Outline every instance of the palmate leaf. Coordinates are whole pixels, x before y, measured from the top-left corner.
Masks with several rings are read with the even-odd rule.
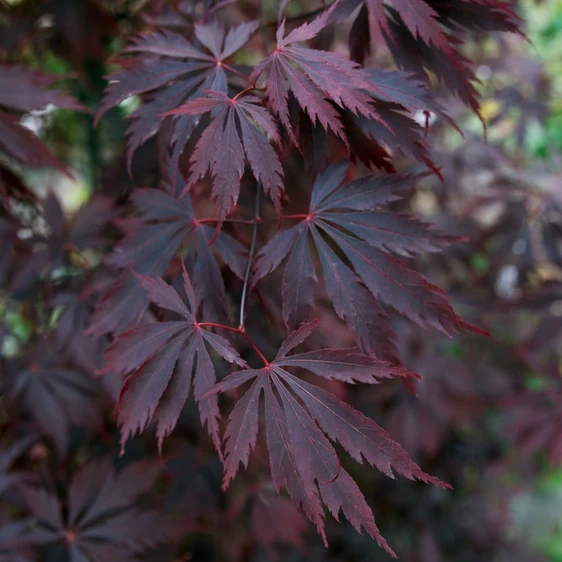
[[[432,328],[449,335],[470,327],[450,306],[442,290],[432,284],[391,253],[408,257],[425,252],[437,251],[455,239],[406,214],[384,211],[381,206],[400,197],[400,190],[409,185],[417,178],[380,175],[363,178],[342,186],[348,163],[342,162],[331,166],[315,180],[308,214],[305,220],[271,239],[257,254],[253,275],[254,283],[278,267],[283,260],[287,260],[283,284],[283,317],[288,328],[293,329],[310,318],[314,307],[315,266],[310,255],[309,244],[312,238],[322,270],[327,292],[339,317],[346,321],[362,350],[366,353],[388,357],[386,347],[394,354],[394,334],[379,303],[386,304],[422,327]]]
[[[330,131],[347,144],[344,127],[335,106],[372,119],[378,118],[369,93],[378,91],[364,71],[354,63],[333,53],[298,46],[294,44],[312,39],[328,24],[336,3],[327,10],[318,18],[295,29],[283,38],[286,25],[282,22],[277,31],[277,45],[275,51],[256,66],[249,80],[255,82],[262,73],[268,72],[266,87],[269,103],[294,142],[298,145],[290,120],[288,100],[290,91],[299,105],[314,124],[317,120],[326,131]]]
[[[32,545],[27,539],[27,534],[30,527],[30,521],[26,520],[19,520],[7,519],[7,515],[0,514],[0,561],[5,562],[37,562],[37,557]]]
[[[250,524],[250,531],[258,543],[262,544],[269,557],[275,559],[275,546],[281,544],[301,550],[306,548],[305,537],[310,528],[308,522],[304,516],[295,510],[295,508],[287,498],[277,496],[271,491],[266,496],[266,490],[260,489],[261,494],[253,502]]]
[[[381,0],[342,0],[333,13],[332,20],[341,20],[352,14],[357,7],[362,7],[353,25],[350,40],[353,58],[362,63],[368,50],[369,39],[383,36],[396,63],[401,69],[416,73],[425,80],[425,69],[434,73],[448,89],[473,109],[478,109],[477,93],[471,82],[477,81],[470,61],[458,51],[460,41],[458,32],[464,30],[520,32],[519,28],[520,20],[508,3],[500,0],[462,0],[451,2],[444,0],[392,0],[388,2]]]
[[[356,115],[348,111],[339,111],[350,148],[350,156],[352,160],[360,159],[368,167],[378,168],[390,173],[396,172],[391,162],[392,156],[400,152],[410,155],[427,166],[439,175],[439,170],[431,160],[427,136],[427,128],[418,122],[421,116],[428,118],[432,114],[458,130],[457,126],[438,101],[426,84],[410,73],[390,71],[379,68],[374,68],[364,71],[376,92],[368,92],[379,119],[374,119],[360,114]],[[314,162],[322,160],[313,153]]]
[[[40,140],[36,135],[20,124],[20,116],[26,112],[44,109],[51,104],[61,108],[79,111],[88,111],[85,107],[63,92],[55,89],[50,89],[57,79],[57,75],[51,75],[38,71],[30,70],[18,65],[0,65],[0,83],[2,87],[0,91],[0,150],[15,160],[19,163],[31,166],[50,166],[65,172],[65,167]]]
[[[123,446],[129,437],[144,429],[153,421],[157,426],[157,437],[160,448],[164,439],[174,428],[189,394],[193,376],[194,397],[198,405],[202,424],[206,425],[216,447],[220,451],[220,442],[218,434],[218,404],[216,396],[203,398],[204,394],[215,385],[215,372],[206,344],[226,361],[244,366],[244,362],[226,339],[201,328],[195,318],[198,307],[193,287],[184,269],[183,278],[187,304],[174,289],[161,279],[138,276],[139,281],[149,298],[160,307],[180,315],[182,320],[143,324],[117,336],[105,353],[106,365],[104,372],[130,374],[123,387],[118,405],[121,442]]]
[[[136,498],[150,491],[162,471],[158,462],[144,461],[130,464],[117,473],[108,458],[89,462],[76,473],[70,483],[67,500],[64,505],[53,492],[40,488],[26,486],[22,488],[23,495],[34,517],[34,521],[26,536],[31,542],[40,545],[63,544],[70,560],[84,562],[104,562],[108,560],[135,560],[135,554],[172,539],[177,531],[176,522],[155,509],[145,508],[135,505]]]
[[[106,338],[96,338],[84,333],[91,323],[92,305],[85,296],[69,292],[60,292],[50,302],[59,312],[58,320],[55,330],[55,335],[61,351],[76,364],[88,372],[92,373],[101,367],[100,363],[103,356],[103,350],[107,344]]]
[[[392,0],[392,5],[398,13],[412,35],[420,39],[427,44],[435,47],[447,53],[451,53],[451,48],[447,40],[445,33],[438,20],[438,13],[424,0]],[[381,29],[388,32],[388,26],[387,19],[385,15],[385,4],[384,0],[365,0],[369,16],[369,21],[372,32],[376,33],[375,27],[379,25]]]
[[[0,495],[1,495],[20,480],[24,478],[24,475],[17,472],[16,470],[12,471],[10,469],[13,463],[28,450],[35,439],[32,437],[28,436],[17,441],[0,451]],[[0,560],[2,560],[1,555]]]
[[[201,136],[191,157],[192,168],[188,186],[205,176],[208,170],[213,181],[212,198],[216,201],[220,218],[224,218],[237,203],[240,187],[240,183],[247,160],[255,177],[262,185],[265,191],[272,199],[277,209],[280,210],[280,199],[283,188],[282,178],[283,172],[279,158],[270,144],[268,137],[279,144],[279,136],[275,122],[256,97],[250,96],[236,97],[232,99],[220,92],[208,92],[207,96],[196,99],[169,113],[171,115],[189,115],[194,116],[211,112],[212,120]]]
[[[514,438],[520,453],[525,456],[529,456],[538,452],[545,453],[553,464],[559,464],[562,460],[562,440],[560,436],[560,429],[562,421],[561,390],[549,387],[547,390],[527,390],[516,393],[503,403],[508,411],[510,420],[509,432]]]
[[[84,427],[93,430],[99,429],[101,421],[101,404],[98,400],[101,390],[97,381],[78,369],[46,360],[42,362],[33,362],[24,369],[9,369],[7,375],[7,398],[23,408],[33,419],[42,433],[52,438],[60,454],[64,455],[67,451],[71,426]]]
[[[227,74],[222,63],[245,44],[258,26],[255,22],[244,23],[226,32],[221,23],[195,25],[195,35],[198,45],[193,44],[180,34],[167,30],[140,34],[124,49],[124,53],[134,54],[135,58],[123,60],[124,68],[108,77],[109,82],[97,116],[97,120],[108,110],[132,95],[149,94],[145,103],[130,115],[132,122],[127,131],[128,139],[128,161],[129,167],[134,151],[157,132],[164,114],[179,106],[187,100],[199,97],[201,90],[212,90],[226,94],[228,90]],[[194,121],[193,117],[185,115],[176,122],[176,127],[190,132]],[[185,143],[184,138],[176,139],[173,158],[176,163]]]
[[[318,322],[304,324],[288,336],[274,360],[261,369],[243,370],[228,375],[208,395],[232,390],[252,380],[252,384],[236,404],[229,418],[226,434],[226,451],[223,487],[227,487],[238,471],[240,463],[247,466],[250,453],[257,441],[260,398],[264,396],[267,443],[273,482],[278,492],[282,487],[287,489],[293,502],[315,524],[325,543],[322,501],[337,520],[340,510],[359,532],[362,528],[390,553],[394,554],[378,530],[371,510],[353,479],[342,467],[335,450],[326,436],[338,443],[360,464],[365,460],[391,478],[397,473],[411,479],[442,485],[439,481],[424,473],[409,457],[405,450],[374,422],[332,394],[291,374],[293,368],[305,370],[327,379],[336,379],[349,383],[359,382],[373,385],[385,378],[411,376],[408,371],[372,357],[361,354],[355,349],[329,349],[288,355],[309,336]]]
[[[15,112],[26,112],[34,110],[41,110],[51,104],[61,108],[82,111],[86,108],[71,97],[61,91],[50,89],[53,84],[57,81],[58,77],[53,75],[15,65],[0,65],[0,81],[7,86],[0,91],[0,106]]]
[[[188,252],[187,267],[200,300],[202,318],[222,322],[228,318],[227,298],[221,272],[209,243],[213,237],[214,227],[197,222],[193,211],[189,195],[179,195],[183,180],[179,179],[175,187],[169,182],[164,182],[164,189],[136,189],[131,198],[140,216],[118,220],[119,227],[125,232],[125,236],[106,259],[107,266],[125,270],[104,295],[95,312],[88,333],[100,335],[110,332],[122,332],[139,323],[147,309],[149,301],[137,278],[130,272],[129,268],[140,274],[154,277],[163,275],[172,260],[182,245],[186,245]],[[242,278],[247,252],[241,244],[225,232],[221,231],[216,238],[213,247],[224,263],[238,276]]]
[[[460,0],[456,2],[450,2],[446,0],[392,0],[388,3],[383,0],[342,0],[336,8],[333,19],[339,19],[351,14],[358,6],[364,5],[367,11],[371,37],[380,36],[381,31],[390,37],[390,29],[389,22],[394,14],[398,16],[412,37],[420,40],[428,46],[442,51],[452,56],[452,48],[454,44],[447,32],[460,29],[519,32],[518,25],[519,19],[508,3],[501,0]]]

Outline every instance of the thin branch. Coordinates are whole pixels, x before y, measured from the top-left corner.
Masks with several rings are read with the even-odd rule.
[[[276,214],[275,216],[263,217],[259,216],[255,218],[249,219],[227,218],[221,221],[217,218],[211,217],[197,219],[197,223],[206,224],[214,224],[218,222],[249,225],[260,224],[265,221],[276,221],[280,219]],[[281,220],[303,220],[308,218],[309,214],[294,214],[292,215],[282,215]]]
[[[231,66],[221,62],[221,65],[223,69],[228,71],[243,79],[248,83],[249,81],[249,77]]]
[[[236,333],[240,333],[240,329],[230,326],[214,322],[199,322],[198,321],[197,326],[202,327],[208,327],[217,328]]]
[[[282,220],[303,220],[308,219],[309,215],[305,213],[306,214],[301,214],[283,215],[281,216]]]
[[[239,333],[243,336],[254,351],[259,357],[267,368],[268,364],[269,366],[269,362],[246,333],[243,327],[239,329]]]
[[[255,219],[247,219],[225,218],[222,222],[234,224],[241,224],[252,225],[256,222]],[[201,224],[213,224],[220,221],[218,218],[201,218],[196,221]],[[260,218],[259,222],[264,219]]]
[[[245,307],[248,288],[249,279],[254,255],[257,236],[257,231],[260,215],[260,205],[262,188],[261,183],[258,182],[256,189],[254,216],[254,222],[252,231],[252,235],[247,266],[244,278],[240,307],[240,319],[239,326],[243,331],[244,327],[244,323]]]
[[[219,329],[223,329],[235,333],[237,333],[243,336],[254,351],[259,357],[263,362],[266,367],[269,365],[269,361],[266,358],[251,339],[246,333],[244,328],[242,325],[237,328],[213,322],[199,322],[197,325],[200,327],[211,327]]]
[[[236,101],[238,98],[251,91],[255,89],[255,81],[254,84],[253,84],[242,90],[237,94],[233,97],[232,101]]]

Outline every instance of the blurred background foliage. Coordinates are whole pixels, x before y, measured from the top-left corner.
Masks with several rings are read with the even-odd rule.
[[[528,41],[512,36],[483,41],[473,48],[479,49],[481,62],[477,74],[481,82],[480,88],[483,99],[482,115],[487,127],[487,137],[490,145],[500,147],[512,166],[524,177],[531,176],[537,185],[550,185],[554,195],[560,202],[562,195],[562,0],[519,0],[519,12],[524,22]],[[509,488],[513,486],[518,489],[510,501],[510,528],[507,535],[541,552],[552,562],[562,562],[562,469],[555,463],[549,462],[547,454],[539,452],[535,458],[538,475],[528,480],[525,475],[529,467],[512,473],[503,477]],[[530,371],[525,379],[529,392],[539,392],[550,386],[543,375]],[[475,136],[481,134],[482,124],[473,114],[465,117],[464,130]],[[448,131],[446,144],[454,150],[463,150],[467,141]],[[475,269],[487,270],[491,258],[484,253],[475,253],[472,258]],[[558,266],[543,272],[547,279],[562,280]],[[562,350],[562,339],[558,337],[555,345]],[[561,217],[557,214],[555,220],[559,222]],[[514,562],[519,557],[514,553]],[[504,335],[497,332],[496,337]]]
[[[537,436],[534,447],[524,430],[517,432],[503,414],[506,404],[496,400],[511,383],[505,379],[519,377],[514,389],[531,402],[546,392],[560,399],[562,340],[545,338],[548,350],[531,345],[543,322],[562,317],[561,271],[559,262],[562,196],[562,0],[518,0],[528,40],[517,36],[491,36],[467,43],[466,49],[477,61],[482,101],[481,120],[451,100],[449,111],[460,123],[465,136],[434,122],[432,136],[445,181],[429,180],[412,199],[412,208],[454,230],[458,226],[472,240],[464,249],[427,263],[431,275],[454,296],[458,311],[483,309],[484,325],[492,332],[492,343],[466,337],[450,342],[422,342],[432,352],[418,353],[420,335],[411,335],[412,367],[425,375],[429,390],[414,404],[409,394],[392,387],[385,393],[357,395],[358,402],[383,403],[388,428],[428,472],[453,483],[453,494],[404,482],[375,486],[361,474],[355,475],[363,490],[384,491],[374,501],[384,536],[407,552],[409,544],[421,543],[423,556],[401,557],[412,562],[437,562],[450,559],[442,552],[454,552],[458,536],[448,530],[452,518],[469,538],[471,546],[456,559],[516,562],[543,560],[562,562],[562,471],[559,460]],[[138,27],[142,1],[103,3],[77,1],[72,20],[38,20],[45,38],[40,47],[23,39],[33,31],[25,27],[28,18],[0,19],[0,62],[19,62],[60,76],[72,94],[95,111],[103,94],[104,78],[115,66],[99,62],[117,55],[130,31]],[[20,169],[22,176],[40,195],[53,188],[68,214],[82,206],[95,190],[103,192],[104,185],[121,185],[125,194],[130,183],[123,155],[126,118],[140,102],[134,97],[108,113],[99,127],[93,128],[93,116],[50,108],[24,116],[23,123],[45,140],[56,155],[70,165],[74,179],[43,170]],[[369,540],[336,527],[332,536],[342,535],[340,560],[388,560]],[[25,340],[32,336],[28,320],[19,310],[0,311],[13,337]],[[138,181],[151,186],[151,143],[147,143],[134,159]],[[40,2],[1,0],[15,15],[40,7]],[[415,432],[419,422],[436,445],[420,445]],[[434,395],[444,395],[454,411],[436,411]],[[404,402],[413,414],[410,422],[397,414]],[[420,508],[403,513],[395,497]],[[305,1],[289,4],[296,14],[307,10]],[[3,352],[8,356],[15,342],[7,336]],[[86,28],[90,35],[87,42],[76,38]],[[502,549],[486,550],[491,543],[502,543]],[[486,125],[488,144],[484,143],[482,120]],[[452,371],[459,380],[445,380]],[[361,558],[369,551],[374,558]]]

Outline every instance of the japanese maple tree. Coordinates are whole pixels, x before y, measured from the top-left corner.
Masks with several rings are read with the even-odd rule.
[[[261,516],[282,525],[291,512],[286,496],[297,511],[286,531],[263,530],[267,549],[278,540],[297,544],[305,530],[297,510],[312,522],[327,547],[326,508],[336,520],[342,516],[395,557],[382,535],[345,454],[392,479],[398,477],[448,488],[449,484],[425,472],[379,423],[349,403],[349,384],[366,388],[396,379],[411,396],[424,384],[401,343],[402,326],[409,322],[433,337],[488,333],[456,312],[445,291],[419,269],[420,258],[464,241],[403,210],[417,183],[442,172],[430,149],[429,121],[434,118],[445,127],[458,128],[445,107],[450,94],[480,115],[474,65],[462,48],[468,33],[521,32],[511,2],[499,0],[340,0],[297,12],[283,0],[275,10],[247,1],[149,2],[130,15],[124,2],[89,2],[83,20],[95,17],[101,28],[79,60],[70,60],[79,77],[50,75],[3,58],[0,65],[0,278],[3,288],[0,340],[12,341],[0,360],[2,390],[17,436],[3,470],[30,446],[39,460],[52,446],[51,477],[43,483],[2,476],[2,489],[14,488],[18,527],[0,545],[0,560],[27,560],[62,543],[64,560],[128,560],[160,544],[177,542],[207,520],[208,489],[174,494],[176,443],[181,442],[194,480],[201,462],[222,464],[224,492],[244,478],[253,483],[243,500],[252,503],[266,482],[280,495]],[[95,194],[71,217],[53,192],[40,199],[25,183],[25,169],[48,166],[70,173],[63,162],[20,122],[22,115],[51,105],[80,113],[93,134],[111,136],[117,110],[130,103],[125,147],[114,168],[101,168]],[[115,36],[123,47],[110,58],[103,96],[94,102],[86,96],[96,52],[107,49],[104,36]],[[62,3],[53,2],[55,46],[71,38]],[[175,503],[183,494],[200,504],[194,516]],[[53,85],[60,78],[68,82],[79,100]],[[26,318],[24,334],[14,331],[13,315]],[[377,66],[373,51],[388,52],[387,66]],[[348,35],[348,48],[330,41],[333,33]],[[152,175],[142,168],[142,160],[153,162]]]

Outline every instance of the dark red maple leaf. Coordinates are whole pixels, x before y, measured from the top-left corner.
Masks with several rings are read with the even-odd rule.
[[[12,267],[13,258],[17,255],[17,249],[27,248],[27,245],[22,243],[17,235],[18,231],[21,226],[20,222],[9,214],[9,213],[0,206],[0,284],[6,284]],[[4,195],[0,191],[0,196]],[[6,201],[8,200],[6,196]]]
[[[164,114],[179,106],[187,100],[199,97],[201,90],[213,90],[228,94],[227,76],[223,61],[231,56],[245,44],[258,26],[255,22],[244,23],[226,32],[221,23],[216,21],[212,23],[195,25],[195,36],[200,46],[195,46],[181,34],[166,30],[140,34],[124,49],[124,53],[134,53],[142,56],[123,61],[124,68],[108,77],[109,82],[96,119],[108,110],[132,95],[149,93],[148,100],[129,116],[132,122],[127,131],[128,139],[128,159],[129,167],[134,151],[157,132]],[[176,128],[191,132],[195,119],[186,115],[176,120]],[[183,150],[185,138],[176,141],[173,159],[175,163]]]
[[[358,462],[365,460],[393,479],[395,472],[409,478],[444,486],[440,481],[424,473],[409,457],[405,450],[398,444],[377,424],[332,394],[291,374],[293,368],[309,371],[318,376],[350,383],[376,384],[384,378],[411,376],[410,372],[359,352],[355,349],[327,349],[288,355],[306,339],[319,322],[315,321],[303,325],[283,342],[274,360],[260,369],[249,369],[235,372],[225,378],[207,394],[212,395],[234,389],[253,379],[252,384],[236,404],[230,415],[226,432],[226,451],[223,488],[236,476],[240,463],[247,466],[250,453],[257,440],[260,397],[264,394],[267,443],[273,482],[279,494],[282,487],[287,489],[293,502],[315,524],[325,543],[322,501],[337,520],[340,510],[359,532],[362,528],[390,553],[394,554],[378,530],[371,510],[358,487],[346,470],[342,467],[336,452],[326,436],[338,443]]]
[[[276,495],[273,485],[269,482],[257,487],[244,491],[238,495],[229,510],[230,519],[236,522],[237,527],[243,526],[249,530],[249,537],[244,537],[241,533],[236,533],[236,544],[228,543],[229,552],[233,549],[240,553],[234,556],[239,558],[245,546],[247,548],[256,543],[261,545],[268,555],[270,560],[275,561],[279,560],[279,549],[285,547],[291,547],[302,550],[306,548],[306,537],[310,532],[310,524],[303,514],[298,511],[288,498]]]
[[[174,186],[169,182],[164,182],[163,189],[136,189],[131,198],[139,213],[138,217],[117,220],[117,224],[126,234],[106,260],[108,266],[125,270],[105,293],[96,309],[88,333],[100,335],[110,332],[121,332],[135,325],[142,320],[149,303],[144,290],[129,268],[142,275],[161,277],[182,245],[187,247],[187,267],[200,300],[201,314],[204,319],[222,322],[228,318],[228,308],[224,284],[219,266],[213,254],[213,249],[236,276],[243,278],[247,251],[240,243],[222,230],[216,237],[212,249],[209,244],[214,236],[214,227],[199,222],[195,216],[189,194],[181,194],[182,181],[181,177]]]
[[[353,59],[363,62],[369,41],[382,35],[386,42],[396,63],[400,68],[417,74],[421,79],[425,79],[425,70],[429,70],[439,78],[443,85],[473,109],[478,110],[477,93],[471,82],[477,81],[469,60],[460,53],[458,47],[461,42],[458,30],[475,30],[520,32],[519,27],[520,20],[508,3],[497,0],[461,0],[454,2],[443,0],[393,0],[388,3],[381,0],[342,0],[332,15],[332,20],[341,20],[352,14],[357,7],[363,6],[354,22],[350,39]],[[369,23],[364,25],[367,18]]]
[[[550,375],[554,380],[558,380],[561,372],[560,359],[562,352],[560,344],[562,340],[562,316],[557,312],[562,300],[562,283],[558,280],[549,280],[536,287],[528,288],[521,296],[517,303],[519,307],[527,309],[536,314],[540,312],[539,322],[523,343],[522,351],[530,365],[538,372],[545,375]]]
[[[388,432],[402,444],[415,459],[421,452],[430,457],[435,455],[441,448],[450,430],[475,417],[485,408],[486,398],[476,384],[473,370],[460,360],[444,356],[443,350],[439,350],[440,354],[413,361],[413,368],[423,376],[423,381],[417,381],[412,385],[417,393],[414,397],[408,390],[402,388],[393,402],[387,421]]]
[[[107,350],[105,372],[130,374],[123,387],[118,406],[122,446],[129,437],[144,429],[152,422],[156,423],[159,448],[164,438],[174,428],[189,394],[193,376],[194,397],[198,404],[202,424],[206,425],[216,447],[220,450],[218,420],[219,414],[217,396],[203,397],[215,383],[215,370],[205,344],[207,344],[226,361],[243,366],[244,362],[226,339],[201,328],[195,317],[198,305],[192,285],[184,269],[183,276],[187,305],[173,287],[160,278],[138,277],[143,288],[154,303],[181,316],[181,320],[143,324],[119,335]]]
[[[124,331],[146,319],[149,302],[146,295],[132,269],[124,269],[115,280],[110,277],[104,280],[103,294],[98,303],[90,320],[90,324],[83,334],[86,336],[101,337],[109,333],[115,333]],[[109,288],[106,281],[110,281]]]
[[[447,335],[471,327],[453,311],[442,291],[391,253],[407,256],[439,250],[455,239],[408,215],[384,211],[381,207],[388,202],[399,199],[401,189],[412,184],[414,177],[370,176],[342,185],[348,163],[342,162],[331,166],[316,178],[306,219],[271,239],[258,253],[253,274],[255,283],[287,260],[283,283],[283,316],[286,324],[291,330],[309,319],[314,308],[314,285],[316,281],[316,271],[309,249],[309,238],[312,237],[322,269],[327,292],[339,317],[346,321],[362,350],[374,356],[393,346],[394,336],[379,301],[388,305],[421,326],[433,328]],[[338,252],[326,241],[325,235],[333,242]]]
[[[55,335],[59,344],[65,355],[77,365],[91,373],[100,368],[104,349],[108,342],[104,338],[100,338],[84,333],[90,325],[93,308],[93,302],[88,297],[88,291],[84,291],[82,295],[71,292],[60,292],[51,300],[51,304],[60,311],[55,329]]]
[[[87,111],[87,109],[62,91],[49,89],[59,78],[55,75],[51,75],[38,71],[30,70],[18,65],[0,65],[0,82],[3,86],[0,90],[0,150],[18,162],[31,166],[50,166],[65,171],[65,167],[51,152],[34,133],[20,124],[20,118],[22,114],[34,110],[41,110],[51,104],[61,108],[79,111]]]
[[[302,42],[312,39],[328,24],[336,2],[318,18],[295,29],[284,37],[286,23],[282,22],[277,31],[277,43],[275,51],[256,66],[249,80],[255,82],[263,72],[268,71],[266,86],[269,103],[294,142],[298,145],[290,120],[288,100],[290,91],[298,104],[314,124],[318,120],[326,131],[330,131],[347,144],[346,137],[340,116],[335,106],[372,119],[378,119],[369,92],[376,92],[376,88],[362,69],[349,60],[330,52],[296,46],[294,43]]]
[[[135,554],[171,539],[178,528],[172,517],[165,516],[159,510],[147,508],[141,509],[135,502],[138,497],[150,491],[162,471],[158,462],[143,461],[130,464],[116,472],[110,460],[104,459],[90,462],[77,471],[70,483],[65,503],[61,502],[54,492],[42,488],[28,486],[22,487],[23,494],[35,520],[26,536],[32,542],[40,545],[63,544],[70,560],[96,562],[106,562],[110,560],[135,560]]]
[[[79,369],[47,360],[33,362],[23,368],[11,364],[7,373],[7,396],[10,401],[22,406],[22,409],[34,419],[42,433],[52,438],[60,454],[65,455],[72,425],[94,429],[99,427],[102,404],[96,400],[100,390],[98,383]],[[40,346],[33,355],[40,358],[45,349]],[[44,347],[48,349],[48,343]]]
[[[200,137],[191,158],[192,170],[187,186],[190,186],[209,171],[213,182],[212,197],[216,201],[220,218],[224,218],[235,205],[238,199],[241,180],[247,160],[254,175],[272,199],[277,209],[280,210],[280,199],[283,188],[282,178],[283,172],[279,158],[271,146],[268,137],[276,143],[280,141],[276,125],[270,114],[262,106],[259,99],[253,96],[246,96],[230,98],[220,92],[209,92],[206,97],[200,97],[168,113],[172,115],[200,115],[211,111],[212,120]]]
[[[181,441],[172,452],[167,453],[169,460],[166,464],[166,474],[171,477],[171,485],[167,491],[166,510],[175,511],[188,507],[191,519],[198,521],[203,521],[207,524],[222,524],[221,511],[223,497],[220,488],[222,465],[218,457],[210,452],[209,454],[203,454],[200,448],[189,444],[185,441]]]
[[[15,65],[0,65],[0,81],[7,86],[0,93],[0,106],[15,112],[26,112],[34,110],[41,110],[51,104],[61,108],[82,111],[86,108],[62,91],[49,89],[59,78],[55,75],[49,74]]]
[[[253,505],[251,520],[251,526],[252,532],[258,542],[262,544],[271,559],[275,560],[275,547],[279,545],[286,545],[303,549],[305,544],[305,536],[310,527],[305,518],[299,513],[295,511],[295,507],[284,497],[269,497],[261,497],[256,499]]]
[[[26,536],[31,526],[30,522],[26,520],[5,520],[4,515],[0,513],[0,562],[37,562],[38,559],[32,546]]]
[[[372,95],[374,105],[381,120],[374,120],[359,116],[346,117],[350,121],[372,140],[383,144],[389,148],[392,152],[401,151],[411,155],[419,161],[427,164],[432,170],[437,171],[436,165],[432,161],[430,157],[426,137],[427,129],[419,123],[420,117],[428,119],[431,113],[458,130],[457,126],[424,83],[416,79],[410,73],[388,71],[378,68],[365,70],[369,78],[376,87],[378,91]],[[346,130],[352,130],[351,124],[347,123]]]
[[[469,59],[462,54],[458,48],[462,41],[455,36],[449,36],[449,43],[455,47],[451,47],[452,55],[438,49],[433,49],[420,39],[411,34],[397,13],[390,9],[392,17],[389,21],[389,32],[390,38],[387,42],[392,55],[397,65],[400,69],[413,74],[421,80],[429,81],[432,72],[446,88],[474,111],[478,112],[479,104],[477,91],[474,84],[479,82]]]
[[[447,0],[424,0],[437,12],[439,21],[450,30],[467,29],[473,31],[506,31],[521,34],[520,24],[521,20],[509,3],[503,0],[464,0],[457,2],[451,2]]]
[[[553,464],[559,464],[562,459],[562,441],[559,430],[562,426],[562,391],[551,387],[544,390],[536,391],[521,391],[503,403],[512,421],[509,426],[509,434],[513,435],[521,453],[525,455],[530,455],[544,450]]]
[[[75,263],[83,263],[82,251],[91,250],[102,250],[110,240],[106,235],[105,228],[107,224],[116,214],[112,208],[113,204],[111,199],[100,196],[94,196],[84,205],[67,221],[58,198],[50,191],[42,203],[43,211],[42,216],[47,227],[47,232],[41,233],[36,233],[27,241],[30,247],[30,256],[22,264],[17,266],[11,281],[12,291],[23,291],[33,284],[37,282],[42,275],[51,273],[59,267],[67,267]]]
[[[13,443],[9,446],[0,451],[0,496],[9,488],[19,481],[23,476],[16,471],[10,471],[12,464],[28,450],[34,439],[30,437],[25,437]]]
[[[450,47],[444,31],[439,22],[439,15],[426,0],[392,0],[391,4],[404,22],[407,28],[413,36],[420,39],[427,44],[449,53]],[[385,0],[343,0],[339,9],[339,13],[349,13],[364,2],[367,9],[370,31],[372,37],[380,36],[381,31],[389,33],[386,5]]]

